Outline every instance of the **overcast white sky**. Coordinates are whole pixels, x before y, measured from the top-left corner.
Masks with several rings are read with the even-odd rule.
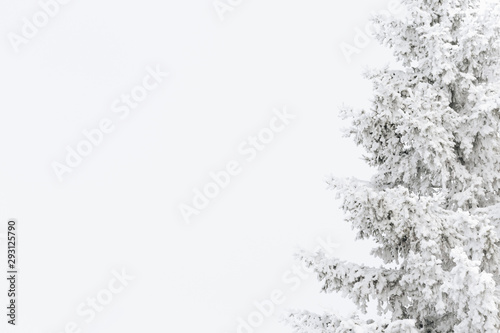
[[[333,192],[325,190],[324,177],[329,174],[368,178],[371,172],[360,159],[362,152],[341,135],[338,108],[344,103],[356,106],[366,105],[371,85],[359,75],[366,66],[382,66],[391,60],[389,52],[371,43],[348,63],[338,47],[343,42],[354,44],[355,28],[364,29],[371,11],[387,9],[388,1],[359,0],[347,1],[244,0],[221,20],[210,0],[171,1],[75,0],[60,7],[59,12],[16,52],[9,41],[8,33],[22,34],[23,17],[30,19],[41,9],[37,1],[3,0],[0,4],[0,33],[4,36],[0,49],[0,111],[0,220],[16,217],[20,225],[19,325],[16,333],[63,332],[68,322],[76,322],[84,332],[236,332],[238,317],[245,318],[255,310],[254,302],[268,299],[273,289],[283,290],[286,300],[255,332],[291,332],[290,328],[277,323],[277,314],[290,307],[314,310],[333,309],[346,313],[353,309],[350,301],[328,295],[319,295],[320,285],[311,276],[295,291],[281,277],[294,266],[293,254],[298,245],[313,249],[317,244],[316,238],[329,236],[340,245],[335,254],[347,260],[365,261],[370,247],[353,242],[350,226],[344,223]],[[221,171],[231,159],[240,162],[242,171],[188,226],[178,210],[181,203],[191,204],[194,190],[210,182],[209,173]],[[75,147],[83,138],[82,129],[95,129],[103,118],[112,119],[115,129],[60,183],[51,165],[55,161],[65,163],[66,146]],[[88,324],[75,312],[78,306],[107,286],[113,276],[111,271],[124,269],[136,278]],[[111,110],[113,102],[142,82],[150,65],[171,73],[148,97],[123,120]],[[285,108],[297,117],[249,163],[238,151],[238,146],[270,124],[274,108]]]

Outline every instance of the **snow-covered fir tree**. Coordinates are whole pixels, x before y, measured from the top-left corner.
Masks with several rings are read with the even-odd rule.
[[[499,1],[491,2],[476,0],[401,0],[405,12],[395,17],[375,17],[374,24],[378,41],[391,48],[403,70],[382,69],[369,71],[366,75],[373,83],[374,96],[368,110],[343,109],[341,115],[353,122],[346,134],[366,150],[365,161],[377,171],[370,181],[333,178],[327,182],[342,200],[342,206],[359,239],[372,239],[377,245],[371,253],[383,261],[381,267],[369,267],[331,258],[322,253],[301,252],[297,256],[315,270],[325,293],[340,292],[355,303],[361,312],[366,312],[368,300],[376,301],[379,317],[367,320],[359,316],[345,317],[332,313],[318,314],[298,310],[287,316],[286,321],[299,333],[376,332],[396,333],[405,332],[500,332],[500,11]]]

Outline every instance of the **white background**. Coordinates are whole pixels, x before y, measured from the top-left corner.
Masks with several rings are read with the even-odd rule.
[[[312,250],[318,237],[331,237],[339,246],[335,254],[343,259],[370,263],[369,244],[352,241],[354,237],[324,179],[328,174],[368,178],[371,172],[361,159],[362,151],[341,135],[340,127],[348,126],[337,117],[340,105],[367,106],[371,85],[360,76],[366,66],[382,66],[390,61],[390,53],[372,41],[348,62],[339,47],[342,42],[353,44],[356,28],[364,29],[372,12],[387,8],[388,1],[359,0],[345,1],[245,0],[221,20],[210,0],[171,1],[75,0],[61,7],[59,13],[16,53],[6,35],[11,32],[20,34],[24,17],[29,18],[40,9],[37,1],[1,0],[0,9],[2,43],[0,47],[0,219],[16,218],[20,224],[19,320],[16,333],[63,332],[67,322],[81,323],[82,332],[236,332],[238,317],[246,318],[255,308],[253,302],[267,299],[274,288],[283,290],[287,300],[255,332],[292,332],[277,321],[286,308],[302,308],[320,312],[329,308],[346,315],[354,308],[350,301],[337,296],[320,294],[320,286],[313,275],[292,292],[281,276],[295,264],[293,254],[299,245]],[[245,161],[236,149],[249,135],[255,135],[270,122],[273,108],[286,108],[297,117],[250,163],[242,162],[243,170],[188,226],[179,212],[180,203],[191,204],[193,189],[203,187],[210,179],[209,172],[221,171],[229,160]],[[60,183],[50,165],[55,161],[64,162],[67,145],[74,147],[82,138],[82,130],[95,128],[103,117],[115,120],[116,129]],[[171,74],[127,119],[120,121],[111,110],[112,102],[141,82],[147,66],[158,66]],[[107,286],[114,271],[124,269],[136,279],[88,324],[75,312],[78,305]],[[2,278],[0,301],[6,305],[6,284]],[[4,309],[0,327],[5,328]]]

